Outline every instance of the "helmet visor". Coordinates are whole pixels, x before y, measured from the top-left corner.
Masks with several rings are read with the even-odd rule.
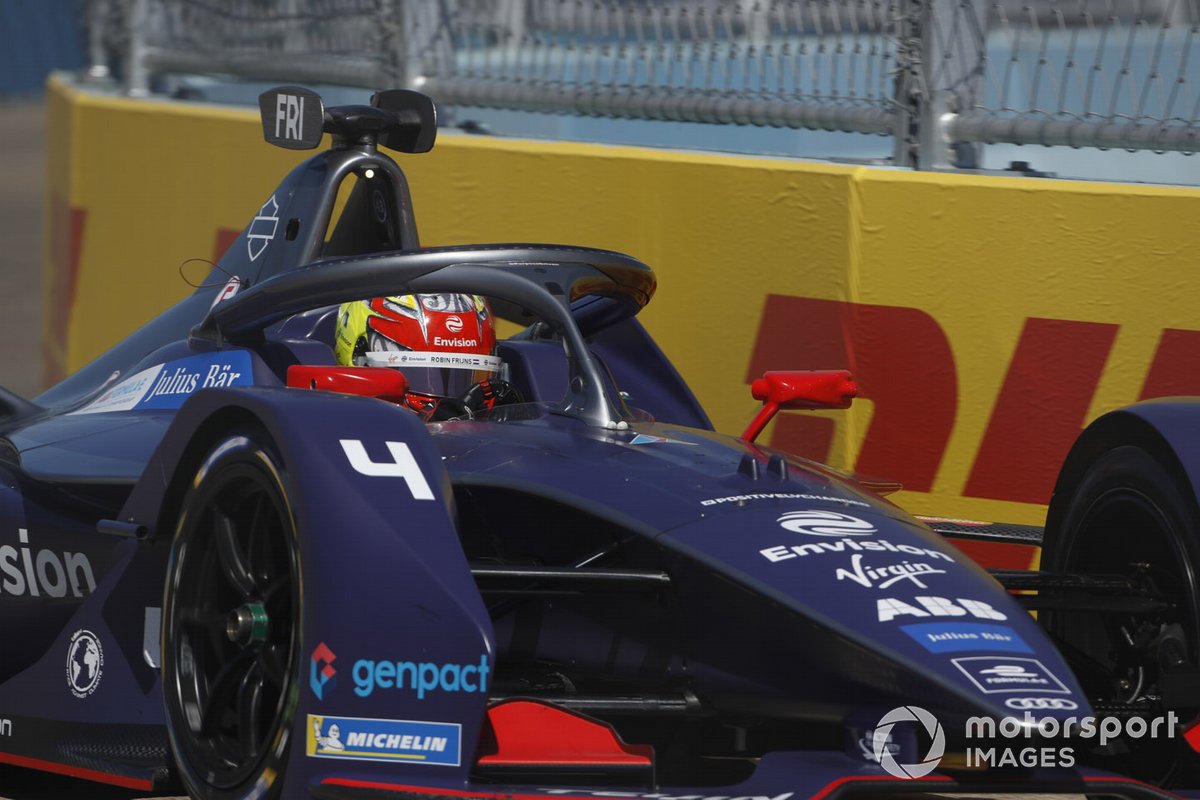
[[[417,351],[407,349],[373,330],[368,330],[366,366],[385,366],[399,369],[408,381],[412,392],[433,396],[460,398],[477,382],[495,377],[501,367],[501,359],[497,356],[465,352],[443,351]]]

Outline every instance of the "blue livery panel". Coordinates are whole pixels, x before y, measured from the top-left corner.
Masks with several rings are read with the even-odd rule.
[[[200,389],[254,385],[253,363],[251,354],[244,350],[227,350],[200,354],[155,365],[142,370],[104,391],[96,398],[71,414],[89,414],[144,410],[178,409],[189,396]]]
[[[997,681],[1004,682],[1004,693],[1031,696],[1051,694],[1070,698],[1050,714],[1059,717],[1089,707],[1066,665],[1034,621],[1002,587],[963,554],[921,525],[878,516],[872,510],[847,506],[847,511],[800,507],[781,512],[770,503],[748,503],[735,513],[681,528],[661,537],[659,541],[691,556],[780,602],[846,639],[857,641],[904,666],[915,675],[935,676],[943,684],[947,702],[980,712],[1003,714],[1004,698],[995,699]],[[979,664],[984,660],[1002,676],[980,681],[980,671],[965,672],[962,663]]]

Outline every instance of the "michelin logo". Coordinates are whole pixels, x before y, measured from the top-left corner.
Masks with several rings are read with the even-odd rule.
[[[149,409],[166,409],[179,408],[187,397],[199,389],[253,385],[252,359],[249,353],[243,349],[193,356],[161,364],[139,372],[106,391],[86,406],[71,413],[84,414]]]
[[[310,757],[373,761],[418,763],[447,766],[458,766],[460,762],[461,744],[461,726],[457,724],[416,721],[310,715],[306,752]]]

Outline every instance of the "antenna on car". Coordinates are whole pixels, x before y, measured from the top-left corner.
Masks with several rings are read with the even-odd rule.
[[[415,91],[398,89],[382,91],[372,96],[370,105],[337,106],[326,109],[319,95],[310,90],[295,86],[281,86],[269,90],[259,95],[259,105],[264,137],[268,143],[287,149],[304,150],[318,147],[324,132],[333,135],[335,147],[346,144],[381,145],[400,152],[415,153],[426,152],[432,148],[436,137],[436,111],[432,99]]]

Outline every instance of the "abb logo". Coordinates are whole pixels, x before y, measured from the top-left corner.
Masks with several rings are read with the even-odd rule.
[[[853,469],[864,474],[898,479],[909,490],[930,491],[954,428],[959,404],[959,387],[954,356],[944,331],[932,317],[919,309],[768,295],[746,379],[748,383],[768,369],[800,366],[851,370],[860,387],[860,396],[874,402],[875,411]],[[963,489],[964,496],[1030,503],[1048,503],[1060,463],[1082,428],[1119,328],[1116,324],[1027,318]],[[1138,398],[1200,393],[1200,330],[1164,329]],[[828,459],[836,421],[810,415],[780,414],[770,444],[820,460]]]

